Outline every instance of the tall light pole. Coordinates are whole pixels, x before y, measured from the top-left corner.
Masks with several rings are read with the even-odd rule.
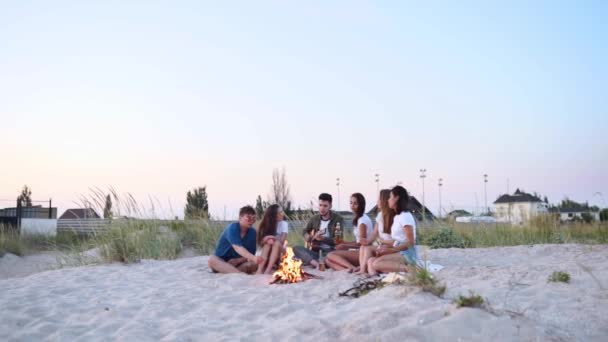
[[[375,182],[377,186],[377,193],[379,193],[379,180],[380,182],[379,177],[381,176],[377,173],[373,176],[375,176]]]
[[[336,183],[338,195],[338,212],[340,209],[340,178],[336,178]]]
[[[603,206],[606,207],[606,203],[604,199],[603,194],[600,192],[597,192],[593,193],[594,198],[596,196],[600,197]]]
[[[441,190],[443,183],[442,184],[443,179],[441,178],[440,177],[438,181],[439,199],[439,218],[441,218],[442,209],[441,196]]]
[[[426,220],[425,219],[425,193],[424,180],[426,177],[426,169],[420,169],[420,177],[422,181],[422,221]]]
[[[488,175],[486,174],[483,175],[484,179],[484,198],[486,210],[486,216],[489,212],[489,208],[487,202],[487,189]]]

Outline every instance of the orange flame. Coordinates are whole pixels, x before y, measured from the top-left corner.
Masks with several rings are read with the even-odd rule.
[[[287,247],[286,252],[283,256],[281,262],[277,271],[272,275],[276,279],[288,283],[294,283],[299,282],[303,280],[303,271],[301,267],[303,261],[294,259],[294,255],[293,251],[291,247]]]

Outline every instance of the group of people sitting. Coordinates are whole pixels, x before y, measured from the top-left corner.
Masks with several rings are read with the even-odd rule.
[[[334,270],[345,270],[359,274],[374,276],[379,273],[394,272],[407,272],[408,266],[416,263],[416,222],[413,216],[407,209],[409,196],[405,188],[396,185],[393,189],[380,190],[377,206],[378,210],[375,225],[366,213],[366,201],[363,195],[357,192],[350,197],[350,208],[354,215],[353,224],[354,241],[342,241],[341,236],[345,226],[343,217],[332,210],[332,195],[323,192],[319,197],[319,213],[310,218],[304,229],[304,240],[307,246],[295,246],[293,250],[296,257],[302,260],[303,264],[315,268],[319,267],[320,258],[322,254],[326,256],[323,261]],[[238,221],[227,226],[218,241],[215,254],[208,259],[209,266],[214,272],[223,273],[243,272],[247,273],[270,274],[279,261],[284,250],[288,227],[282,208],[275,204],[267,208],[257,230],[253,226],[256,220],[256,212],[250,205],[240,209]],[[255,255],[258,247],[262,249],[260,255]]]

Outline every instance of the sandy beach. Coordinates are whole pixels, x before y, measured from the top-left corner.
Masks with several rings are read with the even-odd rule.
[[[206,257],[194,257],[168,261],[146,261],[131,265],[116,264],[58,269],[29,274],[12,271],[21,262],[8,254],[0,259],[0,341],[65,341],[69,340],[94,341],[121,340],[127,341],[232,341],[236,340],[307,341],[347,340],[357,341],[605,341],[608,337],[608,245],[536,245],[479,249],[450,249],[428,250],[427,258],[446,267],[435,275],[448,287],[443,299],[410,286],[391,285],[356,299],[339,297],[338,293],[351,287],[357,277],[343,272],[315,272],[325,279],[285,285],[268,285],[271,276],[221,275],[210,273]],[[487,300],[487,309],[457,308],[453,302],[454,297],[473,291]],[[569,284],[547,282],[548,275],[557,270],[568,272],[572,278]]]

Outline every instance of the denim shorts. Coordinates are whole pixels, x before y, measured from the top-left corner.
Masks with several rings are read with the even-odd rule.
[[[412,246],[412,247],[400,252],[406,264],[416,264],[418,259],[417,256],[416,250],[416,246]]]

